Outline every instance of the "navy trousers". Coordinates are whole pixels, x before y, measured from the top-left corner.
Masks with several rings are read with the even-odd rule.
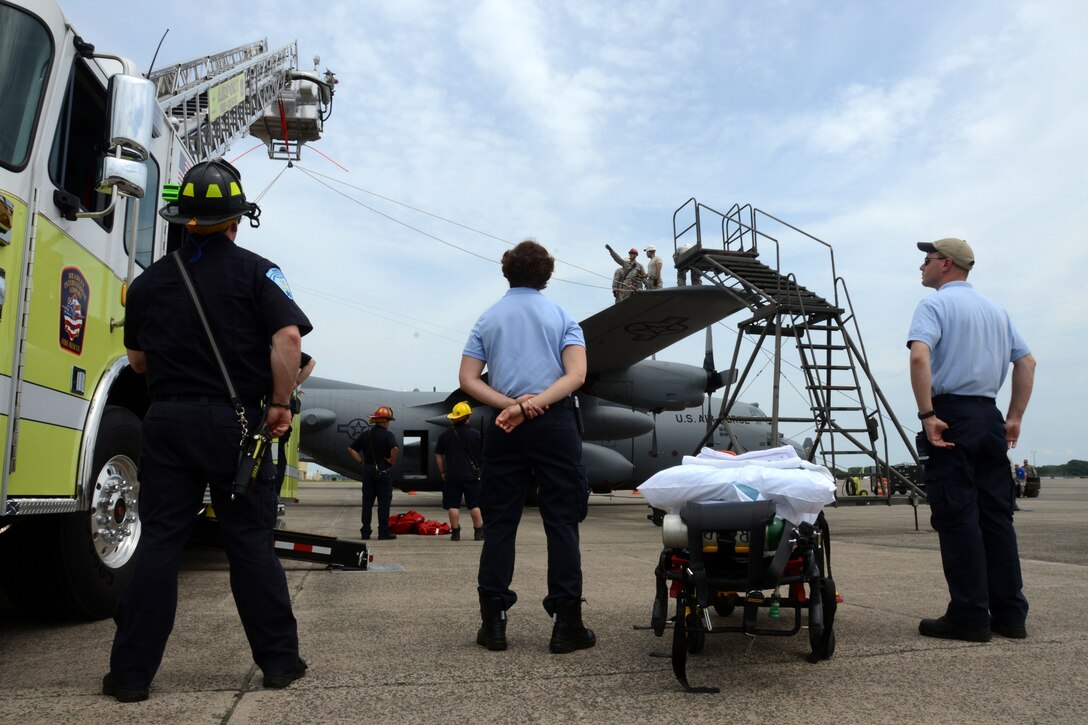
[[[174,622],[182,554],[202,506],[206,485],[211,484],[212,500],[229,561],[231,590],[256,664],[268,675],[289,671],[299,660],[297,628],[284,572],[275,554],[273,539],[277,502],[274,467],[268,459],[250,496],[230,501],[230,485],[234,477],[240,432],[236,414],[229,404],[189,402],[154,402],[144,419],[142,453],[139,467],[141,540],[133,575],[113,615],[117,626],[109,668],[118,687],[138,689],[149,687],[160,664]],[[260,412],[247,408],[250,430],[254,430]]]
[[[581,441],[573,410],[567,407],[553,406],[542,416],[522,423],[509,434],[490,424],[483,443],[482,491],[480,503],[485,533],[478,576],[478,590],[482,595],[501,597],[507,610],[517,602],[517,595],[510,587],[514,575],[516,535],[530,486],[537,487],[539,509],[547,539],[548,558],[547,593],[542,605],[549,614],[554,614],[556,601],[582,598],[582,574],[580,556],[579,523],[585,518],[588,500],[587,482],[581,465]]]
[[[932,524],[938,533],[944,572],[951,598],[944,618],[957,626],[968,629],[989,629],[991,617],[1004,625],[1024,625],[1029,605],[1024,595],[1016,536],[1013,525],[1014,485],[1011,479],[1003,418],[992,401],[952,396],[936,396],[933,404],[938,417],[950,425],[943,438],[956,444],[953,448],[931,448],[925,470],[926,491],[932,514]]]
[[[363,470],[362,493],[361,530],[362,536],[369,536],[372,532],[371,524],[375,499],[378,504],[378,527],[379,535],[389,534],[389,520],[393,489],[392,479],[388,469],[381,471],[374,465],[365,465]]]

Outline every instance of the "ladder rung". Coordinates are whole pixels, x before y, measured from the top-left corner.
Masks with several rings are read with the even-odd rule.
[[[809,343],[799,343],[798,347],[807,349],[818,350],[845,350],[848,348],[844,345],[833,345]]]
[[[807,385],[805,389],[812,390],[843,391],[855,391],[859,389],[856,386],[850,385],[835,386],[827,385]]]

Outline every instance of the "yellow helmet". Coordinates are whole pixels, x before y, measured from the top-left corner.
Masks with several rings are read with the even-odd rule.
[[[472,414],[472,410],[467,402],[458,402],[453,408],[451,413],[445,416],[452,421],[455,421],[468,416]]]

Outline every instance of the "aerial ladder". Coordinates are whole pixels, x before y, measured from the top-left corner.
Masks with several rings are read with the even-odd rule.
[[[260,40],[212,55],[197,58],[150,73],[148,77],[155,85],[159,105],[195,163],[224,154],[229,145],[247,133],[265,142],[270,159],[299,161],[302,146],[321,137],[324,121],[330,116],[336,78],[328,69],[322,75],[316,70],[320,59],[315,55],[313,71],[298,70],[297,42],[270,51],[267,40]]]

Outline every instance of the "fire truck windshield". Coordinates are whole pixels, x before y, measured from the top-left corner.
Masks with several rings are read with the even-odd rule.
[[[16,171],[21,170],[27,163],[37,120],[52,60],[53,46],[49,33],[39,20],[20,9],[0,3],[0,110],[0,165]]]

